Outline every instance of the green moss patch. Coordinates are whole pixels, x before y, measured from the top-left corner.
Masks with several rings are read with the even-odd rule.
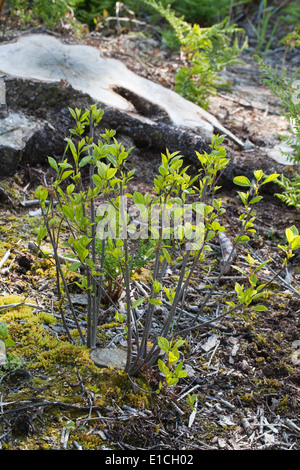
[[[13,402],[4,409],[9,423],[16,421],[16,425],[11,428],[15,434],[16,442],[24,448],[24,442],[28,449],[60,447],[61,433],[65,423],[73,423],[71,431],[73,437],[79,444],[84,442],[85,448],[99,448],[104,444],[103,433],[95,433],[101,423],[98,416],[105,410],[126,405],[138,409],[150,406],[151,394],[142,390],[152,391],[145,379],[137,379],[138,388],[134,391],[126,372],[109,368],[103,369],[97,367],[91,360],[87,348],[58,338],[49,327],[57,319],[45,312],[35,313],[34,308],[24,305],[0,311],[0,322],[6,324],[10,337],[16,343],[8,349],[9,363],[0,370],[0,378],[4,402]],[[0,297],[0,305],[8,306],[22,301],[24,297],[12,296]],[[20,424],[20,414],[28,416],[29,428]],[[41,417],[37,418],[37,410],[40,410]]]

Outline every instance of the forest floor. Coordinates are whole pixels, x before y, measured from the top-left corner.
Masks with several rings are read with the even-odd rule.
[[[3,449],[16,450],[62,449],[169,450],[215,450],[300,449],[300,342],[299,338],[300,284],[299,254],[291,263],[288,276],[286,272],[269,286],[261,300],[268,310],[255,313],[248,311],[215,322],[214,326],[190,334],[184,347],[184,365],[189,375],[176,386],[156,395],[158,376],[157,370],[147,371],[135,379],[136,387],[121,370],[97,368],[90,359],[87,349],[68,343],[55,308],[56,293],[54,268],[47,260],[37,257],[28,250],[28,242],[35,240],[41,218],[29,216],[30,209],[22,207],[21,200],[33,198],[35,188],[42,183],[45,168],[22,168],[12,177],[1,180],[0,231],[0,322],[6,322],[15,345],[10,347],[11,363],[0,368],[0,443]],[[259,74],[253,61],[247,55],[247,63],[232,68],[227,72],[233,82],[232,90],[211,99],[210,112],[240,138],[249,140],[258,146],[252,155],[255,170],[255,152],[263,152],[266,141],[275,143],[278,133],[287,126],[280,114],[279,105],[266,88],[259,88]],[[126,34],[104,38],[89,34],[83,42],[99,47],[103,56],[118,58],[138,74],[169,87],[174,86],[174,74],[182,64],[179,53],[168,51],[156,40]],[[292,225],[300,226],[299,212],[284,205],[274,194],[266,193],[256,208],[255,233],[248,247],[252,256],[262,260],[272,259],[270,267],[276,271],[282,267],[282,256],[277,246],[284,240],[284,229]],[[186,304],[195,306],[200,303],[207,284],[212,283],[218,274],[220,249],[215,245],[214,257],[209,258],[203,274],[200,269],[193,278]],[[226,211],[222,221],[232,238],[237,234],[242,206],[234,188],[224,188],[217,193],[223,200]],[[215,316],[222,296],[229,301],[235,297],[234,284],[246,280],[232,269],[219,284],[209,306]],[[135,162],[140,169],[128,190],[150,191],[153,177],[144,155]],[[108,345],[123,327],[115,321],[113,312],[108,309],[99,326],[102,345]],[[197,393],[197,407],[194,413],[185,403],[186,393]],[[261,274],[261,280],[271,279],[272,273],[266,268]],[[245,250],[238,253],[236,264],[243,265]],[[1,310],[1,306],[21,302],[26,298],[25,304]],[[292,55],[292,67],[299,66],[299,55]],[[175,283],[177,271],[174,265],[169,281]],[[234,144],[226,141],[228,152],[236,152]],[[276,63],[276,51],[271,51],[268,59]],[[160,155],[151,157],[158,163]],[[80,294],[74,286],[74,295]]]

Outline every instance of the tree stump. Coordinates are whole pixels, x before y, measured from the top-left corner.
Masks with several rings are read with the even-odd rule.
[[[251,179],[254,169],[261,169],[267,173],[282,172],[284,166],[257,152],[247,152],[243,142],[219,122],[217,118],[193,103],[186,100],[174,92],[133,73],[121,62],[114,59],[102,59],[97,48],[78,44],[69,45],[50,35],[23,35],[16,41],[0,45],[0,67],[5,76],[7,114],[1,121],[3,128],[0,143],[0,162],[1,176],[12,174],[17,170],[19,164],[33,165],[45,163],[48,155],[60,159],[65,147],[65,139],[74,123],[67,108],[85,108],[96,102],[104,109],[104,116],[97,131],[99,136],[106,128],[117,130],[117,139],[122,141],[122,136],[129,136],[136,148],[147,149],[147,153],[153,152],[159,155],[168,148],[170,152],[179,151],[194,168],[200,165],[194,151],[209,152],[212,133],[223,134],[228,137],[226,148],[230,161],[220,180],[220,184],[232,184],[233,177],[243,173]],[[11,147],[10,135],[13,128],[6,125],[14,118],[21,124],[12,127],[18,128],[19,138],[14,137],[15,146]]]

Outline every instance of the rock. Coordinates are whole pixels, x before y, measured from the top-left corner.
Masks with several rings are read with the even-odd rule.
[[[187,377],[192,378],[196,377],[196,373],[192,366],[188,365],[190,364],[185,364],[184,367],[184,369],[187,373]]]
[[[293,155],[294,151],[292,147],[286,143],[285,142],[281,142],[277,144],[272,148],[268,149],[267,150],[268,156],[277,162],[282,165],[290,165],[292,164],[290,159],[288,159],[287,155]]]
[[[127,354],[125,350],[118,348],[96,348],[91,350],[90,357],[95,364],[99,367],[112,367],[118,369],[124,370],[126,365],[127,358]]]
[[[0,120],[0,161],[1,175],[10,175],[14,173],[23,156],[27,144],[36,132],[39,132],[42,127],[42,124],[35,120],[29,118],[22,114],[13,112],[8,114]]]
[[[219,337],[217,334],[212,334],[202,345],[201,343],[201,348],[206,352],[210,351],[212,349],[217,346],[220,342]]]

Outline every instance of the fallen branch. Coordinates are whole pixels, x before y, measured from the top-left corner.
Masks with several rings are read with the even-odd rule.
[[[24,306],[34,308],[42,309],[44,308],[36,304],[28,303],[24,302],[26,301],[26,297],[24,300],[17,303],[13,303],[4,305],[0,305],[0,312],[4,310],[10,309],[12,308],[16,308],[22,306]]]

